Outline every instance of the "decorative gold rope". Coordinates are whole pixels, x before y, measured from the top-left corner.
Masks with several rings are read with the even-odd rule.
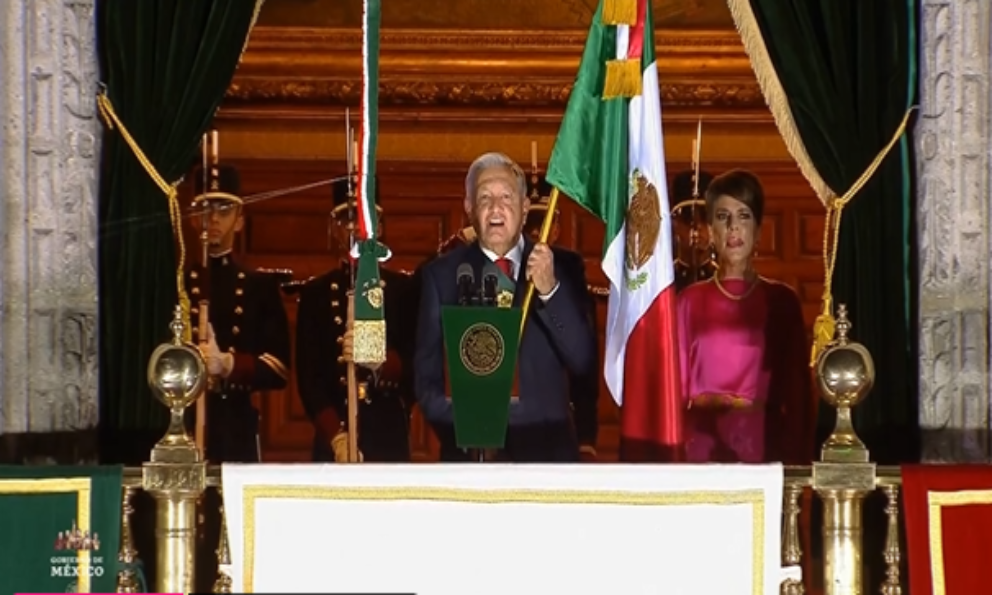
[[[825,216],[823,241],[824,281],[821,312],[814,322],[813,332],[814,336],[810,363],[811,367],[815,365],[819,356],[833,339],[835,328],[832,306],[832,281],[838,248],[840,225],[843,210],[877,171],[889,153],[905,132],[910,117],[918,106],[913,106],[907,111],[888,144],[882,148],[863,173],[843,196],[834,198],[827,203],[827,211]]]
[[[241,52],[239,56],[238,64],[240,64],[245,52],[247,49],[251,33],[259,17],[262,8],[266,0],[256,0],[256,1],[253,13]]]
[[[139,162],[153,181],[166,196],[168,200],[170,217],[173,233],[178,243],[179,254],[176,272],[176,280],[178,293],[185,329],[184,340],[188,342],[192,340],[192,327],[190,321],[190,301],[184,285],[185,246],[183,238],[181,223],[181,211],[178,199],[178,182],[171,184],[167,183],[148,158],[115,113],[112,103],[107,95],[106,90],[102,90],[97,96],[98,111],[109,130],[117,130],[130,148]]]
[[[789,152],[797,163],[801,172],[811,185],[825,207],[836,194],[821,177],[812,161],[808,155],[795,123],[787,97],[775,70],[749,0],[727,0],[727,3],[767,105]]]
[[[893,137],[886,147],[882,149],[866,170],[845,194],[839,198],[821,177],[806,150],[793,117],[787,96],[776,73],[749,0],[726,0],[764,97],[789,152],[827,210],[824,228],[823,251],[825,273],[821,312],[814,322],[814,333],[810,364],[814,366],[819,356],[833,338],[835,327],[832,306],[832,280],[838,245],[840,222],[843,209],[872,176],[904,133],[910,116],[915,107],[908,110]]]

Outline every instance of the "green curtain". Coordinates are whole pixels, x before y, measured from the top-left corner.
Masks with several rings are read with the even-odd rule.
[[[98,40],[103,82],[116,115],[164,180],[178,182],[194,163],[201,138],[210,125],[236,69],[262,0],[103,0],[98,3]],[[147,361],[156,346],[170,337],[169,322],[177,301],[176,252],[166,195],[152,180],[118,130],[106,130],[99,192],[100,339],[100,380],[101,422],[105,439],[121,438],[125,433],[163,433],[167,419],[165,407],[154,401],[146,380]]]
[[[839,196],[846,192],[888,143],[916,98],[916,19],[920,0],[750,0],[750,5],[775,72],[788,99],[795,126],[808,155],[823,181]],[[912,147],[908,131],[860,193],[844,209],[833,284],[834,304],[847,303],[855,337],[872,353],[876,368],[876,383],[868,398],[855,409],[855,425],[877,461],[884,464],[916,459],[918,455],[918,406],[915,355],[915,322],[910,324],[911,282],[911,247],[916,245],[909,228],[913,210]],[[820,409],[818,434],[821,440],[832,430],[834,416],[833,409],[825,405]]]

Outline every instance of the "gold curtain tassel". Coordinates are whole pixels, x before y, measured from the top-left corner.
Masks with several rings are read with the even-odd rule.
[[[814,323],[814,335],[810,366],[815,366],[819,356],[833,338],[835,330],[835,320],[832,314],[832,284],[839,244],[840,225],[844,208],[869,181],[905,132],[912,114],[919,106],[911,106],[904,115],[902,120],[887,145],[881,149],[869,166],[844,195],[827,199],[823,238],[824,283],[823,310]]]
[[[640,95],[642,91],[641,61],[638,59],[612,60],[606,62],[606,74],[602,97],[603,101],[620,97],[628,98]]]
[[[826,349],[833,339],[835,331],[835,320],[832,314],[832,298],[829,294],[823,295],[823,308],[820,315],[816,319],[813,326],[813,343],[810,362],[810,368],[815,366],[820,356]]]
[[[637,0],[604,0],[602,15],[602,22],[607,25],[635,25],[637,17]]]

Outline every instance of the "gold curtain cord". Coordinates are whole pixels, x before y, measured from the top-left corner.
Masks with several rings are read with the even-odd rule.
[[[911,116],[918,106],[912,106],[906,113],[889,142],[879,153],[863,173],[843,196],[830,198],[826,205],[827,210],[825,216],[823,241],[824,281],[821,312],[815,321],[813,329],[813,344],[810,363],[811,367],[815,365],[819,356],[833,339],[835,328],[832,305],[832,283],[838,249],[840,225],[843,210],[872,177],[904,134]]]
[[[130,148],[139,162],[153,181],[166,196],[169,203],[169,210],[173,233],[178,243],[179,249],[179,255],[176,273],[176,282],[185,330],[184,340],[188,342],[192,340],[192,328],[190,320],[190,301],[184,285],[185,247],[181,226],[181,211],[178,199],[178,182],[171,184],[167,183],[148,158],[116,114],[105,88],[97,94],[97,104],[100,115],[109,130],[117,130]]]
[[[238,66],[240,64],[247,49],[251,34],[256,24],[265,1],[266,0],[256,0],[251,20],[246,35],[240,55],[239,53]]]

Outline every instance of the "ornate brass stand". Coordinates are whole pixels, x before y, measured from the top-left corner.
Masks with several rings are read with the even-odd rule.
[[[875,374],[872,357],[863,346],[849,341],[848,336],[851,326],[845,304],[838,307],[835,339],[817,361],[816,375],[823,398],[838,410],[835,429],[821,449],[821,460],[813,464],[813,488],[823,501],[824,595],[860,595],[864,594],[862,549],[863,535],[862,509],[865,496],[875,489],[876,465],[869,461],[868,450],[855,432],[851,418],[851,409],[863,400],[872,387]]]
[[[195,556],[196,503],[206,486],[206,465],[195,442],[187,433],[183,419],[184,410],[202,396],[206,384],[207,370],[197,347],[183,342],[184,325],[178,305],[171,326],[173,340],[158,347],[152,355],[148,367],[148,382],[156,395],[170,410],[170,424],[166,434],[153,449],[150,462],[143,464],[142,488],[152,495],[156,504],[155,522],[157,575],[154,593],[189,593],[194,590]]]

